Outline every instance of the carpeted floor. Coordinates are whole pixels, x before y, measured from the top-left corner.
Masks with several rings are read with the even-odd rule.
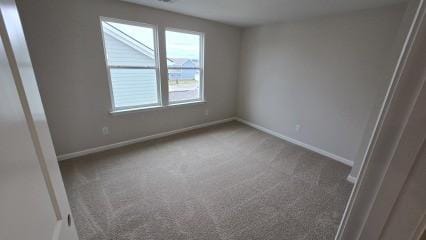
[[[121,239],[132,240],[141,239],[158,240],[162,239],[171,240],[189,239],[204,240],[213,239],[308,240],[333,239],[352,187],[345,179],[351,168],[335,161],[291,144],[236,122],[232,122],[165,138],[65,161],[60,164],[79,236],[81,240],[117,240]]]

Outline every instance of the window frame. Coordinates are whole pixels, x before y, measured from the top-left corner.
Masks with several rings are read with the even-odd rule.
[[[160,25],[130,20],[121,19],[110,17],[99,16],[100,31],[108,82],[111,108],[109,113],[112,115],[120,115],[128,113],[137,112],[154,111],[178,107],[198,105],[206,103],[204,77],[205,37],[205,33],[201,32],[171,27],[165,27]],[[167,62],[166,31],[170,31],[198,35],[200,38],[199,47],[200,51],[199,62],[199,68],[176,68],[179,69],[197,69],[200,73],[200,87],[199,98],[180,101],[169,101],[169,73],[168,75],[169,68]],[[147,27],[153,29],[155,63],[155,67],[139,66],[129,66],[125,67],[114,65],[109,65],[108,63],[104,32],[102,24],[104,22],[112,22],[134,26]],[[124,68],[155,69],[156,77],[158,102],[151,104],[117,107],[115,105],[114,95],[111,76],[111,66],[114,68]]]
[[[100,27],[102,39],[102,44],[104,53],[104,57],[107,74],[110,97],[111,107],[110,113],[136,110],[157,108],[163,106],[161,86],[162,81],[161,76],[159,42],[159,31],[157,25],[145,23],[134,21],[125,20],[101,16],[99,17]],[[151,67],[147,66],[129,66],[113,65],[109,65],[108,61],[107,54],[105,39],[105,35],[103,27],[103,22],[110,22],[128,25],[149,28],[153,29],[153,37],[155,62],[155,66]],[[157,97],[158,101],[156,103],[127,106],[120,107],[116,107],[114,98],[114,94],[112,84],[111,73],[111,69],[151,69],[155,70],[157,90]]]
[[[178,105],[190,104],[191,103],[205,102],[204,85],[204,62],[205,40],[205,33],[183,29],[171,27],[166,27],[164,30],[164,45],[165,53],[164,55],[167,60],[167,41],[166,32],[168,31],[187,34],[198,35],[200,39],[199,44],[199,68],[189,68],[169,67],[166,63],[167,79],[167,87],[169,84],[169,69],[180,70],[189,70],[194,69],[199,70],[200,74],[200,81],[199,98],[177,101],[170,101],[170,91],[168,86],[167,88],[168,90],[167,95],[168,99],[167,100],[169,106]]]

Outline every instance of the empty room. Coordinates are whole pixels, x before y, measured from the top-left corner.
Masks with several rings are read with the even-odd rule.
[[[255,240],[358,240],[393,239],[419,240],[426,227],[426,194],[424,169],[426,165],[425,128],[426,31],[424,0],[354,0],[342,1],[320,0],[216,0],[0,0],[0,31],[1,83],[0,90],[0,240],[136,240],[141,239],[160,240]]]

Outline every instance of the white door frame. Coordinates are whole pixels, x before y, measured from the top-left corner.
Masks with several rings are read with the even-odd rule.
[[[415,162],[417,154],[424,143],[426,132],[426,108],[425,97],[426,91],[425,87],[426,71],[426,17],[425,0],[412,0],[409,4],[416,4],[413,13],[413,19],[395,70],[372,137],[365,155],[357,182],[354,187],[335,240],[372,240],[381,239],[381,235],[386,226],[387,221]],[[412,232],[407,232],[407,240],[414,239],[414,232],[418,230],[418,226],[413,226]]]
[[[53,239],[66,240],[76,240],[78,238],[64,186],[58,163],[47,122],[32,65],[18,10],[14,0],[0,0],[0,33],[10,68],[25,117],[38,159],[41,173],[42,173],[57,220],[57,224],[54,232]],[[26,230],[24,225],[23,231]]]

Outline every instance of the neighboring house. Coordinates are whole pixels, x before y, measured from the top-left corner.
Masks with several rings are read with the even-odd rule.
[[[110,74],[115,106],[133,106],[139,103],[147,103],[158,102],[156,75],[156,69],[148,69],[136,68],[143,66],[155,66],[155,58],[153,49],[147,46],[141,42],[112,25],[103,21],[104,42],[105,44],[107,61],[110,69]],[[175,69],[169,69],[169,81],[196,79],[198,75],[198,70],[192,69],[185,70]],[[167,59],[168,66],[182,68],[189,68],[198,67],[197,61],[182,59]],[[171,88],[171,92],[178,91],[193,91],[193,89],[177,89]]]
[[[131,66],[155,66],[153,49],[140,42],[117,28],[105,22],[104,29],[105,47],[109,50],[107,56],[110,65],[122,66],[120,65]],[[180,70],[182,69],[169,69],[169,80],[194,79],[198,72],[198,70],[194,69]],[[171,59],[168,59],[168,66],[178,68],[191,68],[198,67],[198,61],[185,58],[175,58]],[[154,72],[150,73],[154,75]]]
[[[108,49],[107,54],[108,61],[110,65],[141,66],[155,66],[154,57],[154,53],[153,49],[149,47],[132,37],[126,34],[122,31],[108,23],[104,22],[103,25],[105,45],[105,48]]]
[[[107,61],[110,69],[110,76],[115,106],[134,106],[143,103],[148,103],[159,102],[157,91],[156,74],[156,69],[144,69],[139,67],[155,66],[155,57],[153,49],[147,46],[109,23],[103,22],[104,41],[105,45]],[[198,79],[199,74],[197,69],[169,69],[169,80],[174,81],[185,80]],[[183,99],[189,94],[198,94],[197,90],[192,87],[178,86],[170,87],[171,97],[176,100]],[[175,59],[167,59],[167,63],[169,67],[184,68],[191,68],[198,67],[198,62],[190,59],[177,58]]]
[[[104,41],[105,45],[107,61],[110,68],[110,78],[113,91],[114,101],[116,106],[132,106],[141,103],[147,103],[158,102],[156,76],[156,69],[144,69],[132,68],[132,66],[136,67],[145,66],[155,66],[155,60],[154,51],[147,46],[121,31],[112,25],[105,22],[103,22]],[[145,94],[137,94],[142,92]]]
[[[174,59],[169,59],[173,62],[168,66],[175,68],[190,68],[188,69],[170,69],[169,72],[169,80],[195,80],[199,70],[193,68],[199,67],[198,65],[198,61],[185,58],[172,58]]]

